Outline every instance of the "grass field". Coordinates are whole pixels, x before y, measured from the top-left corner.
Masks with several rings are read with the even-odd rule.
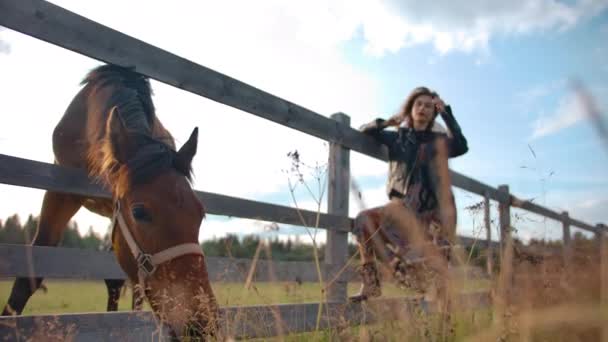
[[[608,308],[579,302],[583,307],[572,305],[542,308],[532,311],[532,317],[518,322],[525,323],[522,327],[516,326],[514,332],[509,334],[517,340],[538,341],[592,341],[599,340],[602,323],[608,320]],[[107,298],[105,284],[101,281],[70,281],[48,280],[44,282],[48,289],[46,293],[40,290],[32,297],[25,310],[24,315],[93,312],[104,312]],[[341,331],[338,337],[335,331],[323,331],[289,335],[282,338],[265,338],[257,341],[325,341],[348,340],[385,341],[427,341],[425,326],[430,327],[430,331],[437,331],[435,324],[436,320],[433,316],[423,317],[412,316],[399,320],[387,320],[377,324],[349,328]],[[221,306],[260,305],[275,303],[293,303],[316,302],[320,300],[320,286],[315,283],[304,283],[300,286],[290,283],[257,283],[254,288],[248,290],[240,283],[213,283],[213,289]],[[492,308],[472,311],[457,311],[452,316],[455,329],[454,341],[476,341],[497,340],[502,333],[492,331],[497,328],[493,318]],[[490,288],[489,282],[484,280],[470,280],[462,287],[464,291],[476,291]],[[409,294],[390,284],[384,284],[383,290],[385,298],[399,297]],[[5,304],[13,281],[0,281],[0,300]],[[119,310],[130,310],[131,294],[129,290],[121,300]],[[352,282],[349,286],[349,295],[357,291],[359,284]],[[535,325],[539,328],[532,330],[523,328]]]
[[[107,297],[105,284],[101,281],[76,281],[44,280],[48,291],[39,290],[33,295],[25,309],[23,315],[94,312],[105,312]],[[296,303],[317,302],[321,300],[319,283],[304,283],[300,285],[278,282],[280,283],[258,283],[250,290],[245,289],[243,283],[212,283],[213,289],[221,306],[261,305],[276,303]],[[418,341],[418,330],[404,327],[403,325],[386,322],[386,323],[371,325],[363,328],[355,327],[347,329],[345,333],[356,340],[367,337],[373,340],[401,341],[405,335],[409,341]],[[462,340],[473,331],[478,331],[489,324],[491,315],[487,312],[476,312],[471,320],[471,314],[457,316],[457,332],[458,340]],[[283,338],[266,338],[257,341],[324,341],[337,340],[329,331],[320,331],[316,333],[293,334]],[[387,298],[404,296],[409,294],[391,284],[383,284],[383,297]],[[0,299],[3,306],[8,297],[13,281],[5,280],[0,282]],[[480,290],[489,286],[488,282],[483,280],[468,281],[465,290]],[[127,289],[126,294],[122,296],[119,305],[119,311],[130,310],[131,300],[131,291]],[[350,283],[348,289],[350,295],[358,292],[359,283]]]
[[[102,312],[106,311],[107,295],[105,284],[101,281],[76,281],[44,280],[49,292],[38,290],[29,301],[24,311],[23,315],[42,314],[72,313],[79,312]],[[212,287],[221,306],[260,305],[279,303],[296,303],[317,302],[321,300],[321,291],[318,283],[304,283],[298,286],[293,283],[256,283],[254,288],[249,290],[245,289],[242,283],[213,283]],[[387,282],[383,287],[383,297],[387,298],[404,296],[408,293]],[[12,281],[5,280],[0,282],[0,294],[1,306],[5,303],[10,293]],[[129,289],[121,299],[119,305],[119,310],[131,310],[131,293]],[[472,290],[477,290],[488,287],[487,281],[471,281],[465,289]],[[350,283],[348,290],[350,295],[356,293],[359,287],[359,283]]]

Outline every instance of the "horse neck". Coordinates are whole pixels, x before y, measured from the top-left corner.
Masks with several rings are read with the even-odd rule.
[[[159,119],[155,116],[152,123],[151,128],[151,135],[155,138],[165,143],[173,149],[175,150],[176,148],[174,139],[170,132],[163,126]]]

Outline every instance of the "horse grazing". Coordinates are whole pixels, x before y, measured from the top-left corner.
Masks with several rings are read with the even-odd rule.
[[[204,207],[191,188],[191,163],[197,149],[198,129],[194,130],[186,143],[176,152],[173,138],[156,116],[149,79],[131,69],[110,65],[103,65],[91,71],[82,82],[84,86],[74,98],[53,133],[53,147],[56,165],[86,169],[90,175],[111,192],[112,199],[91,198],[78,195],[47,191],[44,196],[37,232],[32,244],[39,246],[55,246],[59,243],[66,224],[82,206],[94,212],[112,219],[112,248],[121,267],[153,309],[155,317],[171,327],[173,337],[178,337],[185,332],[197,336],[215,334],[217,327],[218,306],[208,279],[204,256],[198,242],[199,228],[205,216]],[[17,278],[2,315],[20,315],[29,298],[42,282],[42,278]]]

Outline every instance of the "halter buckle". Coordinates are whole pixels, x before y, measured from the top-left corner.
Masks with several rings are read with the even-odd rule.
[[[152,258],[150,254],[141,253],[137,256],[136,260],[139,269],[143,271],[146,275],[147,276],[151,276],[154,272],[156,269],[156,265],[153,264]]]

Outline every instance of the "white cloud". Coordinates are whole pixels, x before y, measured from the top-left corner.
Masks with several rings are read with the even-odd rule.
[[[0,41],[0,54],[6,54],[10,53],[10,46],[5,42],[1,40]]]
[[[537,117],[532,123],[532,132],[530,136],[531,140],[554,134],[564,129],[572,126],[588,118],[589,114],[584,95],[573,89],[566,79],[560,79],[536,85],[526,90],[515,94],[515,98],[518,108],[528,116],[532,114]],[[608,88],[602,83],[597,83],[583,84],[589,91],[589,93],[602,115],[608,107],[608,101],[606,101],[606,95],[608,95]],[[554,109],[547,111],[547,104],[552,102],[556,98],[558,99]]]
[[[579,206],[573,210],[573,214],[590,224],[594,224],[601,223],[608,224],[608,215],[606,214],[606,210],[608,207],[608,198],[603,195],[599,195],[598,197],[586,200]]]
[[[365,42],[364,51],[373,56],[382,56],[386,53],[394,53],[405,47],[431,43],[440,54],[456,51],[470,52],[476,50],[486,53],[491,39],[497,36],[527,34],[535,32],[556,31],[564,31],[576,25],[581,21],[599,14],[608,7],[608,2],[604,0],[580,0],[573,3],[569,3],[553,0],[518,0],[506,2],[475,0],[469,1],[464,6],[461,2],[446,1],[424,2],[405,0],[371,0],[354,2],[341,0],[325,1],[316,0],[303,3],[290,4],[283,9],[286,17],[296,23],[295,36],[303,42],[314,42],[318,45],[331,46],[351,39],[360,32]]]
[[[469,52],[477,49],[485,51],[491,38],[500,35],[523,34],[540,31],[556,30],[561,31],[572,27],[582,20],[596,15],[608,7],[606,0],[584,0],[569,4],[553,0],[520,0],[504,2],[479,0],[469,1],[464,6],[462,2],[444,1],[424,2],[405,0],[375,1],[376,6],[384,8],[378,11],[382,15],[366,17],[363,25],[365,32],[373,32],[365,35],[373,52],[378,55],[387,52],[396,51],[402,47],[422,43],[432,43],[441,54],[454,50]],[[391,31],[389,36],[399,38],[390,40],[383,40],[379,38],[387,30]],[[383,22],[393,23],[390,27],[384,26]]]
[[[577,207],[584,209],[590,209],[597,206],[603,202],[604,202],[608,201],[607,199],[593,198],[595,199],[589,199],[582,202],[577,205]]]
[[[553,81],[535,85],[528,89],[520,92],[516,94],[517,103],[521,103],[521,108],[528,108],[538,101],[557,92],[563,91],[567,85],[567,80],[563,79]]]
[[[9,54],[10,52],[10,46],[8,43],[4,41],[1,35],[0,36],[0,54]],[[6,29],[0,25],[0,32],[1,32]]]
[[[580,97],[573,94],[569,94],[560,100],[554,113],[548,116],[542,116],[535,121],[531,139],[536,139],[545,136],[553,134],[561,130],[569,127],[585,119],[587,115],[585,107]]]

